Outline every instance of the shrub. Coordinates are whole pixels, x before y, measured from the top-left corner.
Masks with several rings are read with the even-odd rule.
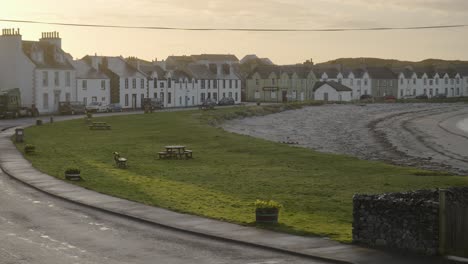
[[[80,172],[81,172],[79,168],[71,167],[69,169],[68,167],[65,171],[65,174],[80,174]]]
[[[31,144],[26,144],[24,148],[25,153],[31,153],[35,152],[35,146]]]
[[[256,209],[281,209],[283,206],[279,203],[275,201],[271,200],[268,201],[264,200],[258,200],[254,203],[256,207]]]

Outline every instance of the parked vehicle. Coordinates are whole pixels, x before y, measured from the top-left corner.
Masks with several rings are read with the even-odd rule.
[[[363,95],[361,95],[360,100],[365,100],[372,99],[372,96],[367,94]]]
[[[85,107],[87,112],[105,112],[107,111],[107,107],[102,104],[102,102],[90,102],[92,103]]]
[[[420,95],[419,95],[414,98],[416,99],[428,99],[428,95],[424,94]]]
[[[109,112],[122,112],[123,110],[122,106],[121,105],[117,103],[112,103],[114,104],[110,104],[106,106],[106,111]]]
[[[0,91],[0,118],[16,118],[22,116],[29,116],[33,114],[32,108],[27,107],[23,107],[21,103],[21,94],[18,88]]]
[[[163,101],[157,98],[144,98],[142,104],[142,108],[144,111],[147,106],[149,108],[147,109],[151,111],[157,109],[162,109],[164,108],[164,104]]]
[[[86,111],[84,104],[81,102],[71,102],[65,101],[67,102],[59,102],[59,113],[62,114],[69,114],[73,115],[78,114],[84,114]]]
[[[218,105],[234,105],[235,103],[234,99],[229,97],[230,98],[223,97],[218,103]]]
[[[199,105],[199,108],[202,109],[214,109],[215,105],[216,107],[216,102],[213,100],[209,98],[204,101],[203,101],[201,105]]]
[[[444,94],[438,94],[434,96],[431,98],[438,99],[445,99],[448,97]]]

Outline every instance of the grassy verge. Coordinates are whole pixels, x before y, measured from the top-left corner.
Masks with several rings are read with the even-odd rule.
[[[281,111],[282,107],[300,108],[295,104],[287,106],[241,107],[208,111],[171,112],[117,117],[103,117],[95,120],[107,122],[113,127],[111,131],[90,131],[83,120],[59,122],[38,127],[31,127],[26,130],[26,143],[35,145],[37,154],[25,156],[40,170],[61,179],[66,168],[72,166],[81,168],[84,181],[76,184],[103,193],[169,209],[252,226],[254,222],[254,200],[259,199],[273,199],[285,205],[280,214],[280,224],[271,228],[285,232],[326,236],[339,241],[351,242],[352,196],[356,193],[377,193],[441,187],[468,185],[468,179],[409,168],[393,166],[378,162],[363,161],[345,156],[319,153],[313,151],[226,132],[213,125],[231,118]],[[156,154],[166,145],[181,144],[193,150],[194,160],[158,160]],[[115,150],[129,159],[129,169],[122,170],[115,167],[112,154]],[[18,148],[22,151],[24,145],[19,143]]]

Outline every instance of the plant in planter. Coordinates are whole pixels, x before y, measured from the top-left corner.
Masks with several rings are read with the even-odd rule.
[[[79,168],[67,168],[65,171],[65,178],[68,180],[81,180],[80,172],[81,174],[81,172]]]
[[[86,117],[88,118],[92,118],[92,112],[88,112],[90,111],[86,112]]]
[[[274,224],[278,223],[278,219],[279,211],[282,207],[283,206],[279,203],[275,201],[271,200],[267,201],[263,200],[258,200],[255,202],[256,210],[256,223],[270,224]]]
[[[24,148],[24,150],[26,154],[30,154],[35,152],[35,146],[31,144],[26,144]]]

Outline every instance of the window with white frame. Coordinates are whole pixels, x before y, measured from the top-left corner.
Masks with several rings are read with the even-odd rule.
[[[46,71],[42,72],[42,82],[44,87],[47,87],[48,85],[48,73],[49,72]]]
[[[137,87],[136,82],[136,78],[133,78],[132,81],[132,88],[135,89],[136,89],[136,85]]]
[[[82,90],[87,90],[87,80],[82,80]]]
[[[105,90],[106,86],[106,81],[105,80],[101,80],[101,90]]]
[[[55,86],[59,86],[60,85],[59,76],[59,72],[55,72],[54,75],[54,82]]]
[[[125,80],[125,89],[128,89],[129,87],[129,80],[127,77]]]
[[[70,87],[71,85],[71,74],[70,72],[66,72],[66,87]]]

